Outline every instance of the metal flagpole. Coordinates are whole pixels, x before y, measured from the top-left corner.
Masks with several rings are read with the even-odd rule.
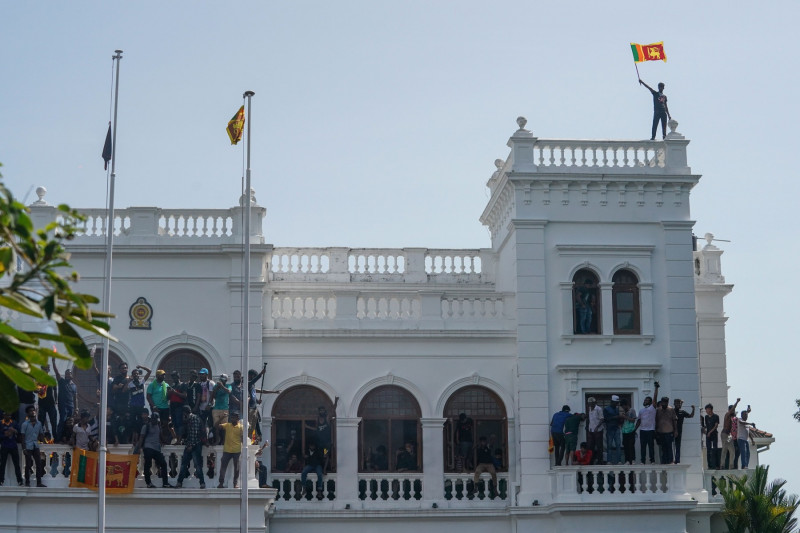
[[[242,333],[243,337],[242,358],[243,356],[242,370],[246,376],[249,368],[249,309],[250,275],[250,261],[251,189],[251,172],[250,168],[251,142],[251,111],[253,91],[246,91],[243,96],[247,101],[247,116],[246,120],[247,130],[245,201],[245,216],[243,236],[244,248],[243,328]],[[248,533],[248,480],[250,475],[248,458],[249,432],[249,407],[250,389],[248,376],[247,381],[247,414],[243,417],[243,438],[241,474],[241,492],[240,533]],[[243,406],[242,411],[246,411]]]
[[[112,142],[111,169],[109,184],[109,191],[106,227],[106,257],[104,273],[103,304],[105,313],[110,313],[110,299],[114,221],[114,192],[115,178],[117,118],[119,83],[119,72],[122,50],[115,50],[116,55],[112,57],[112,61],[116,61],[115,90]],[[109,338],[105,337],[103,341],[102,366],[100,413],[100,439],[98,469],[98,533],[105,533],[106,462],[107,458],[107,433],[106,429],[107,419],[108,389]]]

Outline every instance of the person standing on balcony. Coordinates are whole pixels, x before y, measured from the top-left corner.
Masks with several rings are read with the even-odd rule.
[[[306,495],[310,495],[310,491],[306,486],[307,477],[310,472],[315,472],[317,476],[316,488],[318,494],[318,498],[322,499],[323,485],[323,468],[325,461],[322,452],[318,450],[316,443],[312,442],[308,444],[308,451],[305,457],[305,466],[301,473],[301,483]]]
[[[213,393],[215,386],[215,382],[209,378],[209,371],[205,368],[201,368],[199,372],[200,395],[198,399],[198,406],[197,413],[200,417],[203,423],[206,433],[208,429],[212,424],[212,412],[214,404],[214,397]]]
[[[695,405],[691,405],[691,414],[682,409],[683,403],[682,399],[674,399],[674,407],[676,414],[678,431],[675,440],[675,463],[680,464],[680,456],[683,425],[684,418],[693,418],[695,414]]]
[[[564,426],[567,420],[570,416],[571,409],[568,405],[564,405],[561,411],[555,413],[551,419],[550,428],[552,438],[554,447],[554,458],[556,467],[562,466],[562,463],[566,448],[566,442]]]
[[[637,428],[639,429],[640,443],[640,458],[642,464],[646,464],[646,452],[649,450],[650,464],[655,464],[655,458],[654,447],[656,423],[656,410],[653,404],[653,398],[650,396],[646,396],[643,402],[643,407],[639,412],[637,423]],[[653,394],[657,397],[659,388],[659,384],[656,380],[654,383],[655,389]]]
[[[718,434],[717,430],[719,425],[719,417],[713,412],[713,405],[709,403],[705,407],[706,415],[702,418],[703,426],[702,430],[706,437],[707,468],[710,470],[718,469],[720,465],[717,463],[718,455]]]
[[[220,377],[213,390],[214,402],[214,407],[212,411],[213,429],[216,444],[223,444],[223,437],[220,430],[222,425],[228,422],[230,398],[231,394],[232,386],[227,384],[228,379],[228,375],[223,373]]]
[[[183,407],[183,413],[186,432],[186,437],[184,443],[185,447],[182,457],[181,468],[176,487],[181,489],[183,480],[189,476],[189,470],[190,462],[194,460],[195,472],[200,482],[200,489],[206,489],[203,472],[202,449],[204,441],[206,441],[206,435],[204,423],[200,417],[192,412],[192,408],[187,405]]]
[[[456,423],[455,438],[455,442],[457,453],[457,457],[461,466],[461,472],[468,470],[472,463],[472,456],[474,421],[463,412],[459,414],[458,420]]]
[[[172,383],[168,395],[170,414],[175,433],[179,436],[183,434],[183,407],[187,402],[187,391],[188,385],[180,380],[180,373],[176,370],[172,370],[171,375]]]
[[[747,422],[749,410],[750,409],[741,411],[737,424],[738,442],[741,460],[742,469],[744,470],[748,469],[750,456],[750,443],[755,444],[750,428],[755,426],[754,424]]]
[[[172,440],[167,436],[172,432],[169,426],[169,421],[170,415],[168,395],[170,387],[165,381],[165,376],[166,372],[162,369],[156,370],[156,379],[147,387],[146,396],[151,412],[158,412],[161,420],[161,425],[162,441],[168,443]]]
[[[734,427],[736,419],[736,409],[741,399],[737,398],[735,404],[729,406],[723,418],[723,429],[721,430],[722,450],[721,454],[720,467],[725,469],[729,469],[733,463],[732,457],[738,457],[736,438],[737,433]]]
[[[162,488],[173,488],[168,479],[168,469],[166,461],[161,449],[160,422],[160,418],[158,412],[154,412],[150,415],[149,422],[142,427],[140,436],[136,444],[135,453],[141,448],[144,454],[144,475],[147,488],[156,488],[151,482],[151,475],[152,463],[155,462],[162,480]]]
[[[677,436],[678,432],[677,425],[677,416],[674,409],[669,406],[669,398],[665,396],[661,398],[659,408],[656,412],[656,427],[661,445],[661,464],[674,464],[673,447],[674,440]]]
[[[22,423],[20,431],[23,439],[23,448],[25,456],[25,486],[30,486],[31,469],[35,467],[35,474],[37,482],[36,487],[46,487],[42,482],[42,477],[44,473],[44,462],[41,457],[39,443],[43,438],[44,434],[43,423],[37,419],[35,406],[28,406],[26,411],[27,419]]]
[[[316,441],[318,448],[322,450],[325,457],[324,471],[327,473],[333,445],[332,440],[332,421],[335,420],[335,413],[338,406],[339,397],[337,396],[334,403],[334,417],[329,421],[327,411],[324,406],[319,406],[318,409],[317,419],[314,425],[306,424],[304,428],[315,431],[314,441]]]
[[[621,448],[620,430],[621,418],[618,407],[620,399],[618,395],[612,395],[610,405],[606,406],[603,410],[604,421],[606,429],[606,438],[607,460],[609,464],[615,465],[621,462]]]
[[[624,462],[631,465],[635,462],[635,450],[636,426],[638,421],[635,409],[631,406],[626,398],[622,398],[620,404],[620,410],[622,414],[622,428],[621,428],[624,453]]]
[[[45,431],[49,431],[52,433],[56,433],[58,427],[57,412],[56,406],[57,402],[56,393],[56,388],[45,385],[37,385],[38,407],[38,417],[43,426]],[[49,374],[50,370],[50,365],[44,365],[42,368],[43,371]]]
[[[579,287],[576,292],[576,306],[578,318],[578,333],[585,334],[596,333],[596,331],[592,331],[592,320],[596,304],[595,295],[595,291],[592,279],[586,278],[583,286]]]
[[[582,413],[574,413],[565,420],[564,425],[565,453],[565,461],[567,466],[574,463],[574,454],[577,448],[578,434],[581,422],[586,418],[586,415]]]
[[[62,440],[66,418],[76,416],[77,412],[77,386],[73,380],[73,372],[69,368],[65,370],[63,378],[57,368],[55,358],[52,358],[52,365],[56,378],[58,386],[58,414],[59,420],[56,432],[56,441]]]
[[[17,482],[19,486],[23,486],[18,448],[19,425],[13,420],[10,413],[4,411],[2,420],[0,423],[0,486],[4,485],[7,459],[11,457]]]
[[[591,451],[591,458],[592,464],[602,464],[603,460],[603,409],[597,405],[594,396],[587,399],[589,408],[588,413],[587,438],[587,442],[588,450]]]
[[[238,484],[240,469],[240,456],[242,451],[243,435],[243,428],[240,423],[238,411],[230,414],[230,422],[224,422],[219,427],[224,433],[224,443],[219,476],[219,482],[217,488],[224,488],[224,482],[228,464],[232,459],[234,463],[233,488],[238,488]],[[256,455],[257,460],[260,462],[261,454],[264,447],[262,446]]]
[[[662,81],[658,85],[658,90],[657,92],[639,78],[639,83],[648,89],[651,93],[653,97],[654,112],[652,125],[651,138],[650,140],[655,140],[658,125],[661,121],[662,138],[666,137],[667,120],[671,118],[667,103],[667,98],[664,92],[665,85]]]

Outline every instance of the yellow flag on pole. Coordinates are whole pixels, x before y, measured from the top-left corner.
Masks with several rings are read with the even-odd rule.
[[[245,120],[245,116],[244,105],[242,105],[229,122],[226,129],[232,145],[238,144],[242,137]]]

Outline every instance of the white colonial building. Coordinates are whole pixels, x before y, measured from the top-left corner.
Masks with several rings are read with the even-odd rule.
[[[488,180],[491,197],[479,220],[491,230],[490,249],[377,249],[276,247],[261,232],[266,209],[253,203],[249,339],[243,339],[242,205],[229,209],[126,208],[116,212],[111,306],[114,313],[112,361],[170,370],[209,368],[214,377],[240,368],[243,343],[248,341],[255,369],[269,362],[264,387],[283,392],[264,397],[262,430],[271,442],[269,489],[259,489],[250,468],[251,530],[281,533],[372,531],[395,532],[575,531],[580,530],[694,532],[720,531],[720,501],[704,462],[698,415],[685,421],[681,465],[555,467],[548,446],[550,418],[564,403],[583,413],[591,395],[605,406],[613,393],[629,399],[637,409],[660,381],[660,393],[699,407],[710,401],[723,413],[727,398],[723,297],[732,290],[721,275],[720,251],[710,241],[699,249],[693,241],[689,194],[701,178],[687,165],[687,140],[674,129],[663,142],[537,139],[521,117],[508,143],[511,151]],[[238,531],[239,491],[193,488],[190,480],[182,491],[137,489],[132,496],[108,496],[108,531]],[[68,489],[60,463],[68,449],[46,448],[59,456],[48,467],[48,489],[0,488],[0,531],[92,531],[96,496],[84,489]],[[86,209],[86,234],[69,244],[82,292],[102,294],[105,241],[104,209]],[[293,462],[315,438],[318,406],[328,409],[333,443],[322,492],[304,494]],[[455,420],[462,411],[473,420],[473,438],[486,437],[498,461],[498,491],[488,489],[488,474],[474,487],[470,471],[475,453],[460,457]],[[53,219],[58,212],[41,197],[31,208],[38,225]],[[91,403],[95,385],[93,373],[79,374],[83,398]],[[397,450],[411,443],[413,465],[399,468]],[[579,310],[580,295],[590,294],[592,314]]]

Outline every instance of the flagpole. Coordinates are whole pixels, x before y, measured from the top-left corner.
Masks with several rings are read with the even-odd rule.
[[[251,145],[251,112],[253,91],[246,91],[242,96],[247,99],[247,144],[246,153],[245,214],[243,238],[244,246],[244,268],[243,323],[242,371],[246,376],[249,368],[249,307],[250,285],[250,261],[251,249],[250,236],[251,214],[251,171],[250,167]],[[249,438],[249,405],[247,405],[246,414],[243,418],[243,438],[241,476],[241,496],[240,533],[248,533],[248,482],[250,473],[248,452]],[[250,395],[249,386],[249,378],[247,378],[247,403],[249,404]],[[243,406],[242,411],[246,411]]]
[[[111,163],[111,167],[106,225],[106,257],[104,273],[103,304],[105,313],[110,314],[110,298],[114,225],[114,197],[116,152],[117,146],[116,139],[119,84],[119,73],[122,50],[115,50],[116,55],[112,57],[112,61],[116,61],[115,88]],[[101,372],[103,377],[100,381],[101,398],[100,405],[100,435],[98,469],[98,533],[105,533],[106,462],[107,458],[107,430],[108,378],[109,350],[109,338],[105,336],[103,342],[102,363]]]

